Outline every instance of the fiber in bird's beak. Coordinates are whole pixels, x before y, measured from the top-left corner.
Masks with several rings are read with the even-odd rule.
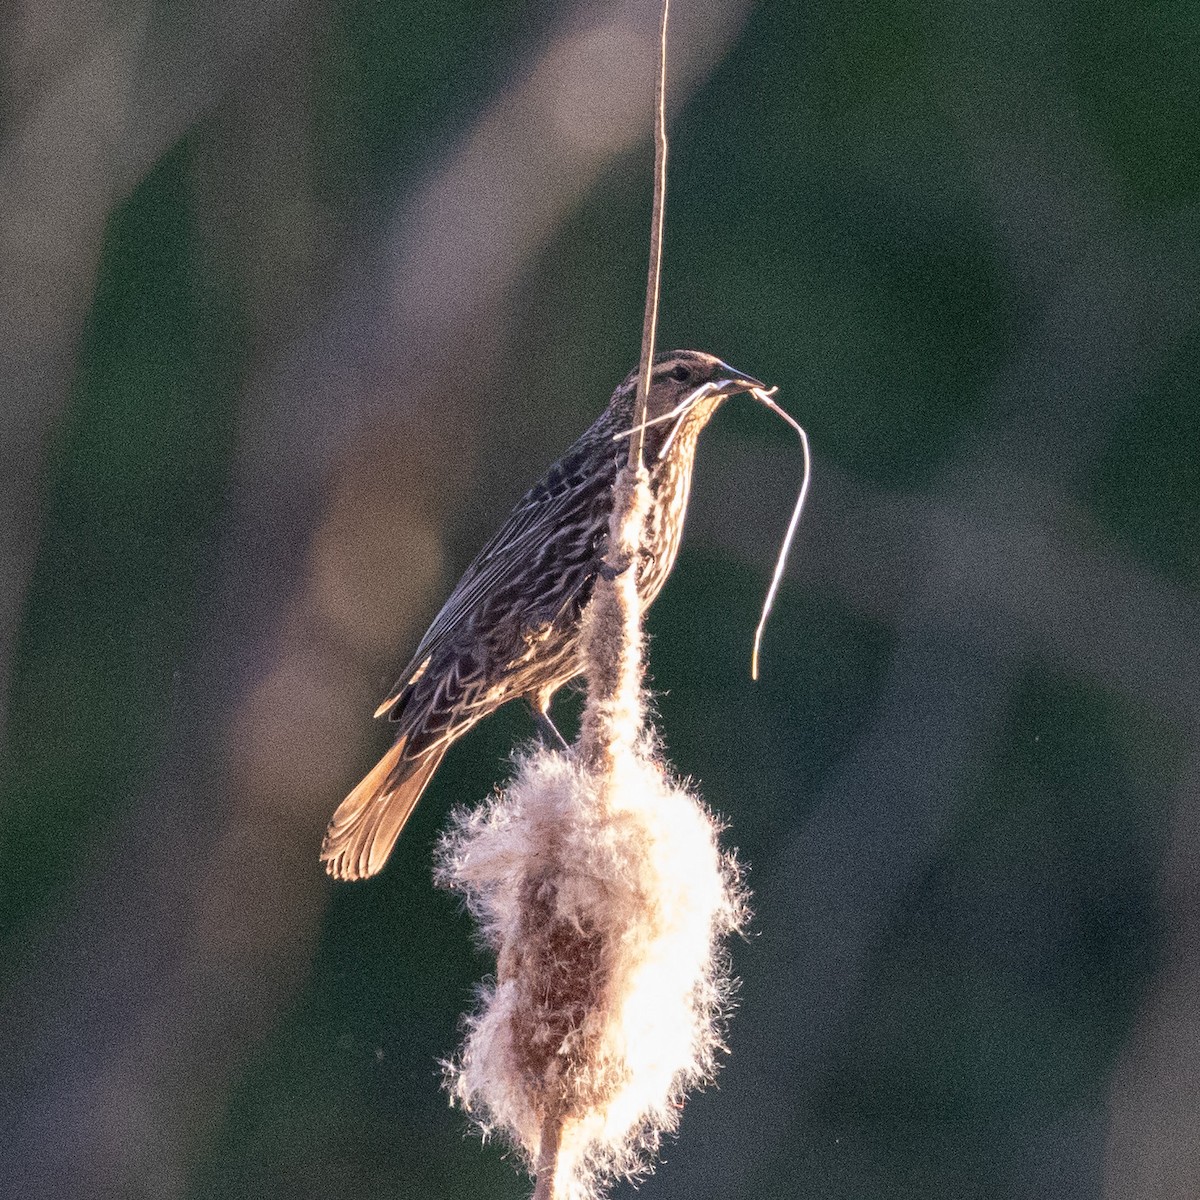
[[[659,452],[658,457],[661,461],[667,455],[687,415],[696,404],[705,399],[716,397],[723,399],[747,390],[751,390],[752,386],[761,387],[758,382],[731,370],[731,376],[717,381],[709,381],[701,385],[688,394],[672,412],[669,416],[679,415],[675,424]]]
[[[635,434],[641,430],[683,417],[700,400],[714,396],[725,398],[744,392],[754,392],[759,391],[770,394],[765,385],[756,379],[733,368],[725,367],[728,374],[719,380],[705,382],[685,395],[683,399],[670,411],[612,436],[614,441],[622,440]],[[658,456],[663,457],[672,441],[675,430]]]
[[[726,367],[727,375],[723,378],[715,382],[715,388],[724,396],[730,396],[743,392],[767,391],[766,385],[761,381],[735,369]]]
[[[753,397],[777,415],[796,431],[801,440],[803,455],[804,473],[796,504],[781,546],[776,566],[755,633],[752,652],[751,673],[752,679],[757,680],[759,655],[762,638],[771,609],[785,570],[787,557],[806,499],[811,477],[811,454],[807,435],[802,426],[773,400],[776,388],[768,389],[760,385],[747,390]]]
[[[692,390],[670,411],[645,422],[641,429],[674,420],[675,424],[657,455],[660,460],[667,455],[687,413],[701,400],[716,395],[726,398],[746,392],[785,421],[800,437],[803,451],[804,473],[797,501],[782,544],[773,576],[755,634],[752,652],[751,673],[753,679],[757,681],[760,648],[765,627],[785,570],[787,558],[807,496],[811,475],[811,453],[806,432],[773,398],[778,388],[768,387],[756,379],[728,367],[728,374],[719,380],[707,382]],[[639,427],[614,435],[614,441],[631,436]]]

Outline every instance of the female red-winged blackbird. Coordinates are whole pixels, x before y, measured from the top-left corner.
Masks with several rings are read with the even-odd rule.
[[[396,686],[376,711],[399,725],[396,743],[339,806],[325,835],[321,858],[332,877],[350,880],[371,876],[382,868],[403,826],[450,744],[507,700],[526,698],[545,734],[562,741],[548,716],[552,694],[580,673],[580,619],[603,561],[616,476],[627,460],[637,384],[636,370],[617,388],[601,416],[518,503],[502,527],[473,560],[426,633]],[[698,436],[724,398],[764,385],[706,353],[683,350],[658,355],[651,378],[643,457],[649,471],[652,500],[638,566],[639,593],[645,606],[660,592],[679,550]]]

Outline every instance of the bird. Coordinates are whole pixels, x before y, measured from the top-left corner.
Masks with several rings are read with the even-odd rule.
[[[600,416],[519,500],[501,527],[475,556],[427,630],[403,673],[374,714],[396,724],[395,743],[338,806],[325,834],[320,856],[327,873],[338,880],[362,880],[381,871],[412,811],[451,744],[503,704],[521,698],[528,703],[544,741],[566,745],[550,717],[553,694],[581,674],[581,618],[604,562],[616,477],[629,458],[628,438],[633,432],[638,373],[635,369],[618,385]],[[661,591],[679,553],[699,435],[723,401],[735,394],[765,389],[758,380],[699,350],[675,350],[655,355],[649,380],[642,460],[648,471],[651,501],[637,567],[638,593],[645,608]]]

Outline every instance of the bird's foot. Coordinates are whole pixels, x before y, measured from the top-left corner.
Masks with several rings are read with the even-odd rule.
[[[570,749],[569,744],[559,731],[547,712],[534,708],[533,716],[540,735],[544,744],[549,748]]]

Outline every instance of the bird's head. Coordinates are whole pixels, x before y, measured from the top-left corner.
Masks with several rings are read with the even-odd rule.
[[[663,447],[679,440],[692,441],[725,399],[742,392],[766,387],[760,381],[733,368],[715,356],[695,350],[673,350],[656,355],[652,369],[647,406],[644,459],[648,463],[653,462]],[[632,424],[639,372],[635,368],[613,395],[613,403]]]

